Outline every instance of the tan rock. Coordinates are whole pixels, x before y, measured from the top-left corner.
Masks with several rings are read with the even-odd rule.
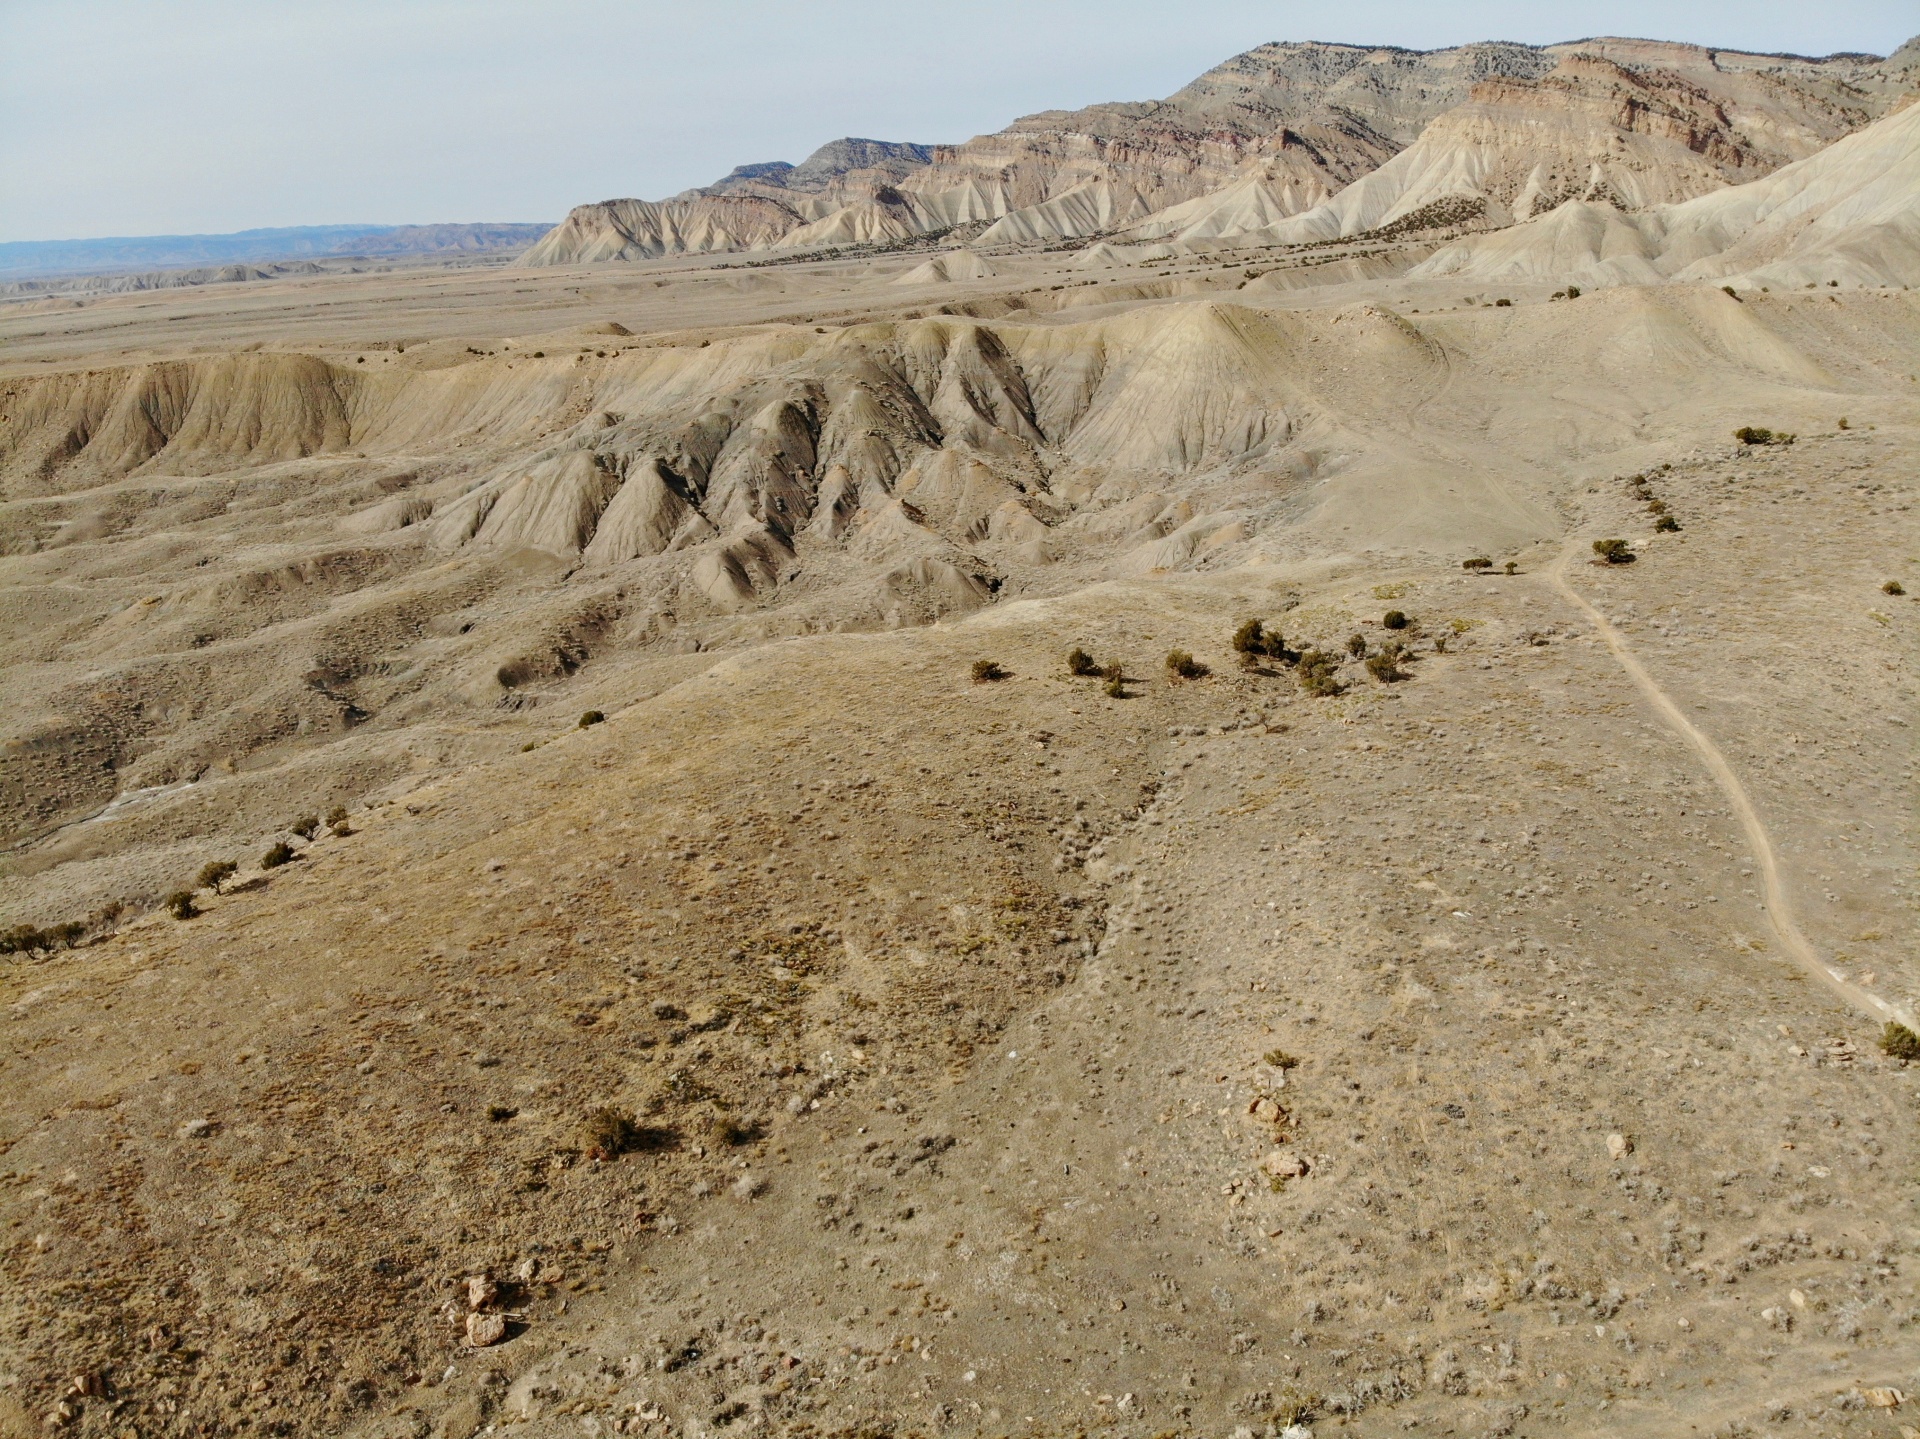
[[[1273,1150],[1262,1160],[1261,1167],[1264,1172],[1273,1177],[1283,1179],[1300,1177],[1308,1172],[1309,1166],[1303,1157],[1284,1150]]]
[[[468,1316],[466,1327],[467,1343],[474,1348],[489,1347],[500,1343],[507,1335],[507,1320],[497,1313],[473,1313]]]
[[[1610,1158],[1617,1161],[1633,1153],[1634,1147],[1632,1140],[1623,1134],[1615,1133],[1607,1137],[1606,1146]]]

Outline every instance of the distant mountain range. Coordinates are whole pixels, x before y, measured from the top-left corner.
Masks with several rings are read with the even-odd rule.
[[[0,243],[0,278],[117,273],[188,267],[243,265],[354,255],[383,256],[486,252],[518,249],[533,243],[551,228],[548,224],[481,223],[408,225],[337,225],[256,229],[224,234],[129,237]]]
[[[1434,51],[1308,43],[1267,44],[1226,61],[1165,100],[1041,112],[963,144],[926,146],[848,139],[824,147],[801,165],[744,165],[716,184],[658,201],[621,199],[580,206],[520,259],[522,265],[568,265],[731,250],[807,250],[892,243],[953,233],[980,244],[1042,245],[1107,237],[1185,244],[1314,242],[1372,232],[1509,226],[1576,200],[1634,212],[1748,183],[1808,157],[1898,109],[1920,84],[1920,41],[1885,57],[1852,53],[1809,59],[1604,36],[1542,47],[1492,42]]]

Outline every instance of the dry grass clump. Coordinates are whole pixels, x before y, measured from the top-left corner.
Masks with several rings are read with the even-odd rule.
[[[740,1147],[754,1142],[763,1137],[764,1130],[757,1121],[725,1113],[715,1114],[709,1125],[708,1134],[711,1142],[720,1147]]]
[[[163,906],[170,915],[177,920],[185,920],[195,917],[199,912],[195,904],[192,891],[178,890],[168,894],[163,901]]]
[[[1797,437],[1792,433],[1775,431],[1764,427],[1745,426],[1736,430],[1733,435],[1741,444],[1750,446],[1789,445],[1794,443]]]
[[[1888,1021],[1879,1042],[1879,1048],[1890,1058],[1906,1063],[1920,1061],[1920,1034],[1898,1022]]]
[[[1113,698],[1127,698],[1126,679],[1123,665],[1117,662],[1104,666],[1101,672],[1102,677],[1106,682],[1103,687],[1104,693]]]
[[[1170,677],[1176,681],[1195,680],[1207,677],[1210,673],[1209,668],[1196,660],[1191,653],[1181,649],[1175,649],[1168,652],[1165,658],[1165,665]]]
[[[973,662],[971,669],[971,677],[975,684],[996,682],[1009,677],[1010,672],[1001,667],[997,662],[989,659],[980,659]]]
[[[1332,697],[1344,692],[1337,676],[1338,658],[1316,648],[1300,656],[1297,673],[1300,686],[1307,694],[1317,697]]]
[[[1101,668],[1091,654],[1083,648],[1076,647],[1068,654],[1067,663],[1069,674],[1076,677],[1092,677],[1100,674]]]
[[[591,709],[582,713],[577,723],[578,728],[583,729],[603,723],[606,717],[602,711],[595,709]]]
[[[1477,556],[1462,561],[1462,569],[1472,572],[1482,572],[1492,568],[1493,562],[1489,556]]]
[[[1232,637],[1231,646],[1244,668],[1255,668],[1262,659],[1271,659],[1287,663],[1297,658],[1286,646],[1284,638],[1280,630],[1267,630],[1259,619],[1250,619],[1241,624]]]
[[[1366,659],[1366,669],[1380,683],[1392,683],[1408,678],[1407,672],[1400,667],[1400,660],[1411,658],[1403,645],[1396,641],[1382,647],[1380,651]]]
[[[1411,623],[1409,618],[1402,610],[1394,609],[1386,612],[1382,618],[1381,623],[1384,628],[1397,631],[1409,628]]]
[[[1618,565],[1632,563],[1637,559],[1637,555],[1633,552],[1628,541],[1616,538],[1594,540],[1591,547],[1601,561],[1609,565]]]
[[[581,1138],[589,1157],[612,1158],[632,1147],[640,1129],[630,1114],[611,1106],[602,1106],[589,1113],[582,1127]]]
[[[271,870],[285,865],[296,857],[293,848],[284,841],[278,841],[263,854],[259,863],[262,870]]]
[[[1882,592],[1890,596],[1900,596],[1907,593],[1899,580],[1887,580],[1881,587]]]

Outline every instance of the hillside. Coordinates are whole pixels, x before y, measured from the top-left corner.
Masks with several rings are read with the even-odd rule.
[[[1120,232],[1203,243],[1231,236],[1271,243],[1345,236],[1461,198],[1484,202],[1500,225],[1575,194],[1637,209],[1755,177],[1807,155],[1883,113],[1914,87],[1912,47],[1889,58],[1752,56],[1656,42],[1598,39],[1542,48],[1494,43],[1430,52],[1317,44],[1269,44],[1231,59],[1163,101],[1098,105],[1074,112],[1044,112],[960,145],[921,147],[841,140],[792,172],[811,178],[795,186],[782,165],[746,166],[717,185],[654,205],[628,200],[579,207],[521,263],[560,265],[732,249],[813,249],[894,243],[969,226],[980,244],[1034,246]]]
[[[1919,105],[1901,103],[1913,53],[1804,60],[1605,39],[1437,52],[1262,46],[1157,105],[1094,107],[953,147],[849,140],[667,200],[590,206],[539,241],[540,264],[299,261],[178,285],[117,276],[0,307],[0,1439],[352,1438],[999,1439],[1659,1439],[1775,1433],[1889,1439],[1916,1405],[1920,1036],[1913,730],[1920,637]]]
[[[1424,261],[1415,274],[1489,280],[1560,280],[1590,286],[1682,280],[1734,280],[1744,285],[1835,285],[1904,286],[1920,285],[1920,106],[1912,105],[1762,180],[1633,216],[1583,201],[1570,201],[1546,215],[1506,232],[1462,240]]]

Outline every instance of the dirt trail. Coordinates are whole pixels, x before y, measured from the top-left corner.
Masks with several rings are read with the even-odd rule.
[[[1716,744],[1696,727],[1639,662],[1618,630],[1571,585],[1565,570],[1588,542],[1579,536],[1568,541],[1545,575],[1567,599],[1590,618],[1613,655],[1663,720],[1697,752],[1738,818],[1762,876],[1765,913],[1783,949],[1821,984],[1849,1005],[1875,1017],[1914,1027],[1913,1013],[1850,982],[1825,964],[1798,924],[1781,875],[1771,839],[1746,790]]]

